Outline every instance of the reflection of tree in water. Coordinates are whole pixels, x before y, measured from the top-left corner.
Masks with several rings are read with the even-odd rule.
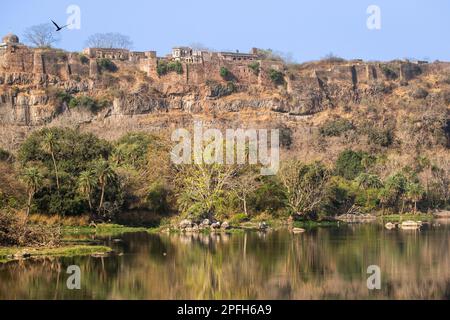
[[[355,299],[378,298],[448,298],[450,289],[450,239],[448,226],[419,232],[389,231],[377,225],[365,225],[336,228],[311,230],[304,234],[295,236],[285,231],[262,234],[254,233],[221,235],[161,235],[133,234],[123,235],[124,242],[116,245],[124,251],[124,256],[101,259],[89,258],[49,259],[0,265],[0,298],[41,298],[152,299],[266,299],[295,299],[350,298]],[[67,277],[65,270],[69,264],[79,264],[83,273],[81,293],[65,289]],[[367,268],[371,264],[379,265],[382,271],[382,290],[378,292],[369,292],[366,286]]]

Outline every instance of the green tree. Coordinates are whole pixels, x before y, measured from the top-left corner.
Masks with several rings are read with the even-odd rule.
[[[370,197],[369,190],[372,189],[378,189],[382,187],[383,185],[379,177],[376,175],[366,173],[362,173],[357,177],[356,181],[359,187],[366,191],[366,205],[368,208],[370,201]]]
[[[414,213],[418,212],[417,211],[417,202],[418,202],[423,198],[425,191],[423,187],[418,183],[408,183],[406,187],[406,195],[409,201],[413,202],[414,204]]]
[[[325,186],[329,178],[329,172],[319,161],[311,164],[306,164],[296,160],[285,162],[279,173],[279,177],[284,189],[287,201],[287,205],[293,214],[299,216],[304,216],[314,212],[322,203],[325,193]]]
[[[364,167],[362,161],[364,157],[364,153],[360,152],[356,152],[352,150],[345,150],[339,154],[338,158],[336,162],[335,169],[336,174],[345,178],[351,180],[355,179],[360,173],[364,171]]]
[[[21,177],[27,188],[28,199],[27,204],[27,210],[26,214],[28,218],[31,208],[32,201],[35,194],[42,186],[43,184],[44,178],[41,172],[38,168],[34,167],[28,167],[24,169],[24,170]]]
[[[95,174],[95,172],[91,170],[88,170],[81,172],[78,178],[78,190],[82,196],[83,196],[87,199],[89,206],[90,212],[92,213],[93,211],[92,196],[93,191],[97,185],[97,180]]]
[[[56,132],[52,130],[46,130],[44,134],[42,142],[42,146],[43,150],[51,155],[52,160],[55,174],[57,188],[59,191],[60,187],[58,171],[58,167],[56,162],[55,153],[55,147],[57,143],[57,139]]]
[[[95,162],[94,167],[95,172],[99,185],[101,192],[98,210],[99,214],[102,211],[104,203],[104,200],[105,190],[108,183],[115,178],[115,174],[109,163],[105,160],[104,159],[100,159]]]

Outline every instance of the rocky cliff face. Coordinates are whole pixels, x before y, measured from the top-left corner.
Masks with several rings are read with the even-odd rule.
[[[250,67],[248,63],[211,61],[200,65],[183,65],[183,72],[179,74],[173,72],[159,76],[156,72],[156,62],[150,59],[139,61],[113,61],[118,69],[113,72],[100,68],[96,60],[78,54],[52,50],[33,50],[23,46],[14,46],[0,52],[0,148],[15,150],[30,131],[47,126],[67,126],[93,132],[110,140],[130,131],[151,131],[181,127],[191,127],[193,119],[202,119],[206,125],[222,128],[261,128],[288,127],[297,132],[311,132],[320,120],[320,114],[345,113],[345,108],[370,102],[385,107],[401,98],[405,91],[411,91],[415,84],[425,81],[429,93],[441,95],[442,84],[435,79],[450,72],[450,64],[444,63],[423,64],[397,61],[388,63],[367,63],[360,61],[322,61],[293,66],[288,66],[276,61],[258,61],[258,70]],[[220,75],[220,68],[227,68],[233,76],[225,80]],[[271,76],[275,70],[285,79],[276,84]]]

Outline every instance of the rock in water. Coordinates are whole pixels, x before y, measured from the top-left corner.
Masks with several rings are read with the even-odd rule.
[[[298,234],[303,233],[307,230],[300,228],[293,228],[292,232],[295,234]]]

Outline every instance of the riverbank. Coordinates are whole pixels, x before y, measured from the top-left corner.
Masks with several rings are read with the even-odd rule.
[[[93,240],[93,237],[105,238],[108,237],[117,237],[124,234],[129,233],[145,232],[150,234],[167,233],[177,233],[186,232],[186,230],[181,230],[177,224],[167,224],[156,227],[149,228],[145,227],[135,227],[116,224],[99,224],[95,225],[90,225],[62,226],[62,232],[64,245],[60,247],[50,248],[10,247],[0,247],[0,262],[5,262],[20,258],[43,257],[64,257],[79,256],[101,254],[107,254],[113,251],[110,247],[103,246],[101,240]],[[337,227],[348,222],[342,221],[332,221],[328,220],[318,221],[309,220],[299,221],[295,221],[290,224],[287,219],[270,219],[266,221],[257,219],[248,221],[230,224],[226,229],[220,228],[214,229],[210,226],[197,231],[189,231],[187,232],[216,233],[237,233],[257,231],[274,230],[291,227],[309,230],[316,228],[322,228]],[[371,222],[386,223],[390,222],[395,223],[406,221],[431,221],[436,217],[432,214],[397,214],[393,215],[373,215],[374,219],[364,219],[360,223],[367,223]]]

